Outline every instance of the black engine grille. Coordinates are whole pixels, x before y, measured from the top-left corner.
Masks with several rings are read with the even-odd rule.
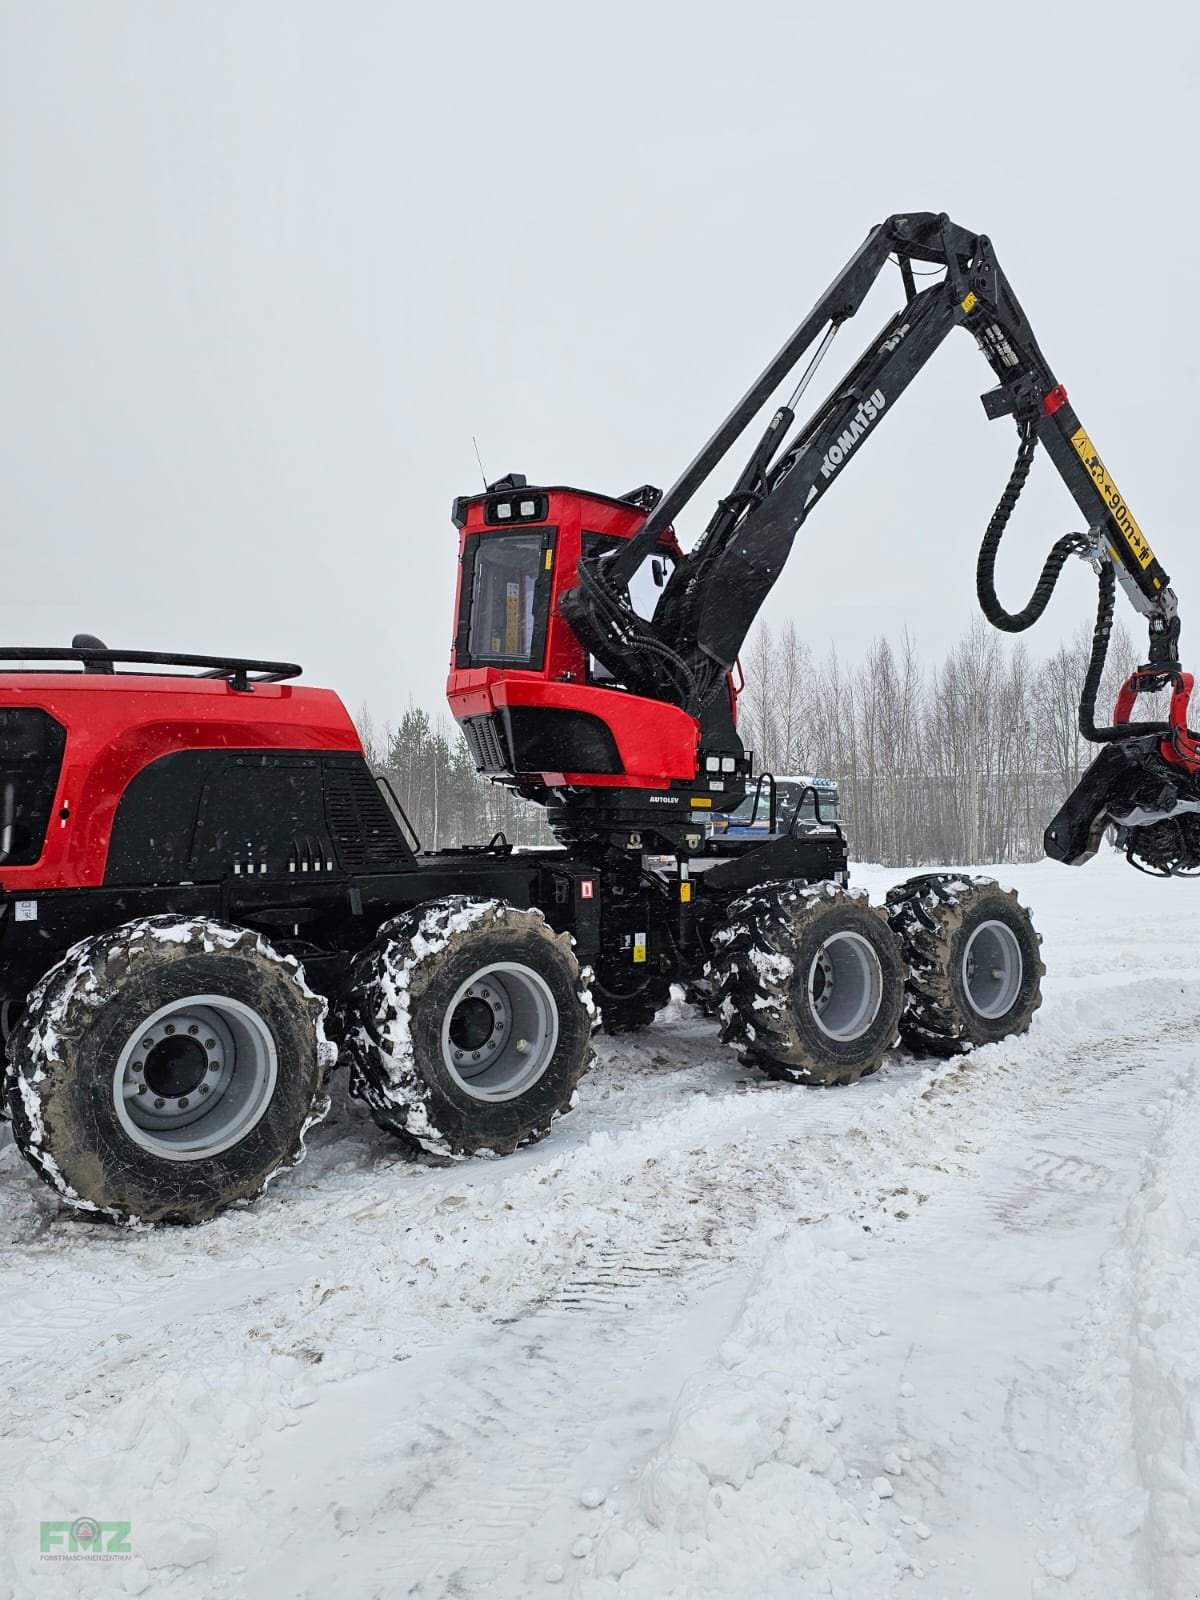
[[[485,715],[465,720],[462,726],[468,747],[477,769],[482,772],[503,772],[511,770],[506,744],[498,717]]]
[[[343,867],[348,870],[390,869],[412,862],[412,853],[401,833],[374,778],[365,763],[355,762],[346,765],[330,763],[326,765],[324,790],[326,821]]]

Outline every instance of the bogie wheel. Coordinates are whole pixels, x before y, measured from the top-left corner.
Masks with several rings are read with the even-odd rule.
[[[453,1158],[481,1151],[506,1154],[546,1136],[555,1117],[568,1110],[591,1055],[592,1002],[567,934],[553,932],[536,909],[521,909],[500,901],[456,896],[418,906],[385,924],[354,965],[346,1027],[352,1092],[366,1102],[377,1124],[430,1154]]]
[[[640,988],[629,990],[611,990],[597,978],[594,983],[594,994],[599,1007],[603,1031],[610,1034],[623,1034],[637,1031],[650,1025],[659,1011],[667,1005],[670,999],[670,980],[658,975],[651,975]]]
[[[277,952],[251,930],[208,920],[163,916],[135,921],[75,945],[36,987],[8,1043],[6,1098],[17,1146],[36,1171],[72,1206],[116,1223],[198,1223],[261,1193],[274,1174],[302,1159],[306,1130],[327,1111],[326,1080],[337,1053],[324,1034],[326,1002],[310,990],[296,961]]]
[[[743,1059],[776,1079],[826,1086],[848,1084],[876,1071],[896,1040],[904,993],[905,971],[899,945],[881,909],[869,906],[864,896],[831,883],[808,885],[775,882],[752,891],[730,904],[727,923],[713,935],[714,954],[707,968],[723,1038],[738,1047]]]
[[[910,970],[906,1008],[900,1024],[903,1041],[919,1053],[950,1056],[1026,1031],[1042,999],[1040,981],[1046,970],[1040,956],[1041,939],[1014,891],[1001,889],[993,879],[929,873],[895,886],[885,897],[890,925],[902,943]]]

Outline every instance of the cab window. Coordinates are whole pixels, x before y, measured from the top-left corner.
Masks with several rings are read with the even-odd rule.
[[[545,543],[542,531],[488,536],[479,540],[475,556],[470,603],[468,646],[471,658],[505,662],[520,666],[531,666],[538,634],[539,581],[545,566]]]

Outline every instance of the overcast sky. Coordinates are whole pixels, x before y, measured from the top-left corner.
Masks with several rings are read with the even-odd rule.
[[[868,227],[896,210],[937,209],[990,236],[1050,361],[1182,598],[1185,663],[1200,664],[1200,547],[1194,517],[1197,29],[1189,6],[1147,3],[955,5],[770,3],[413,5],[372,0],[0,0],[0,513],[6,556],[0,631],[8,643],[59,643],[85,628],[118,645],[283,656],[384,719],[412,697],[440,710],[450,635],[456,548],[449,501],[479,485],[472,434],[489,478],[508,470],[612,492],[673,479],[860,242]],[[874,634],[908,627],[926,653],[944,651],[970,620],[977,544],[1014,455],[1011,423],[987,423],[977,397],[992,379],[969,338],[957,334],[876,432],[803,531],[766,614],[856,658]],[[1079,522],[1072,501],[1041,461],[998,566],[1002,599],[1023,605],[1050,540]],[[1076,562],[1031,643],[1046,653],[1091,612],[1095,583]],[[888,286],[835,344],[828,377],[848,366],[900,291]],[[686,544],[712,509],[707,498],[680,530]]]

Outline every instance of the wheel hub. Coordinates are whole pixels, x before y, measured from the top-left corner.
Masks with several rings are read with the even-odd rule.
[[[114,1099],[120,1124],[136,1144],[167,1160],[186,1161],[212,1156],[242,1140],[260,1118],[271,1101],[277,1077],[277,1059],[273,1037],[263,1018],[250,1007],[228,997],[204,995],[181,999],[154,1012],[127,1040],[120,1053],[114,1075]]]
[[[449,1035],[454,1061],[460,1072],[468,1078],[477,1076],[504,1046],[510,1021],[506,995],[502,992],[498,980],[491,983],[472,983],[453,1009],[450,1020]]]
[[[553,1056],[558,1036],[558,1012],[553,996],[543,978],[530,968],[518,963],[496,963],[478,971],[458,989],[446,1011],[442,1032],[442,1061],[457,1085],[473,1098],[490,1101],[508,1100],[523,1094],[543,1075]]]
[[[811,984],[811,996],[814,1007],[819,1014],[827,1008],[832,997],[833,965],[826,950],[823,946],[818,953],[813,966]]]
[[[819,948],[810,965],[807,986],[808,999],[814,1019],[821,1030],[832,1039],[843,1042],[855,1040],[869,1029],[879,1011],[883,996],[882,969],[878,955],[868,940],[858,933],[847,930],[832,934]]]
[[[197,1039],[179,1035],[163,1038],[152,1046],[141,1065],[148,1091],[154,1096],[174,1099],[189,1096],[201,1085],[209,1071],[209,1061],[204,1049]]]
[[[1020,946],[1013,931],[1004,921],[992,920],[981,923],[972,933],[964,951],[962,966],[963,988],[969,1004],[978,1015],[987,1020],[995,1020],[1005,1015],[1018,1001],[1023,980],[1024,965]]]

